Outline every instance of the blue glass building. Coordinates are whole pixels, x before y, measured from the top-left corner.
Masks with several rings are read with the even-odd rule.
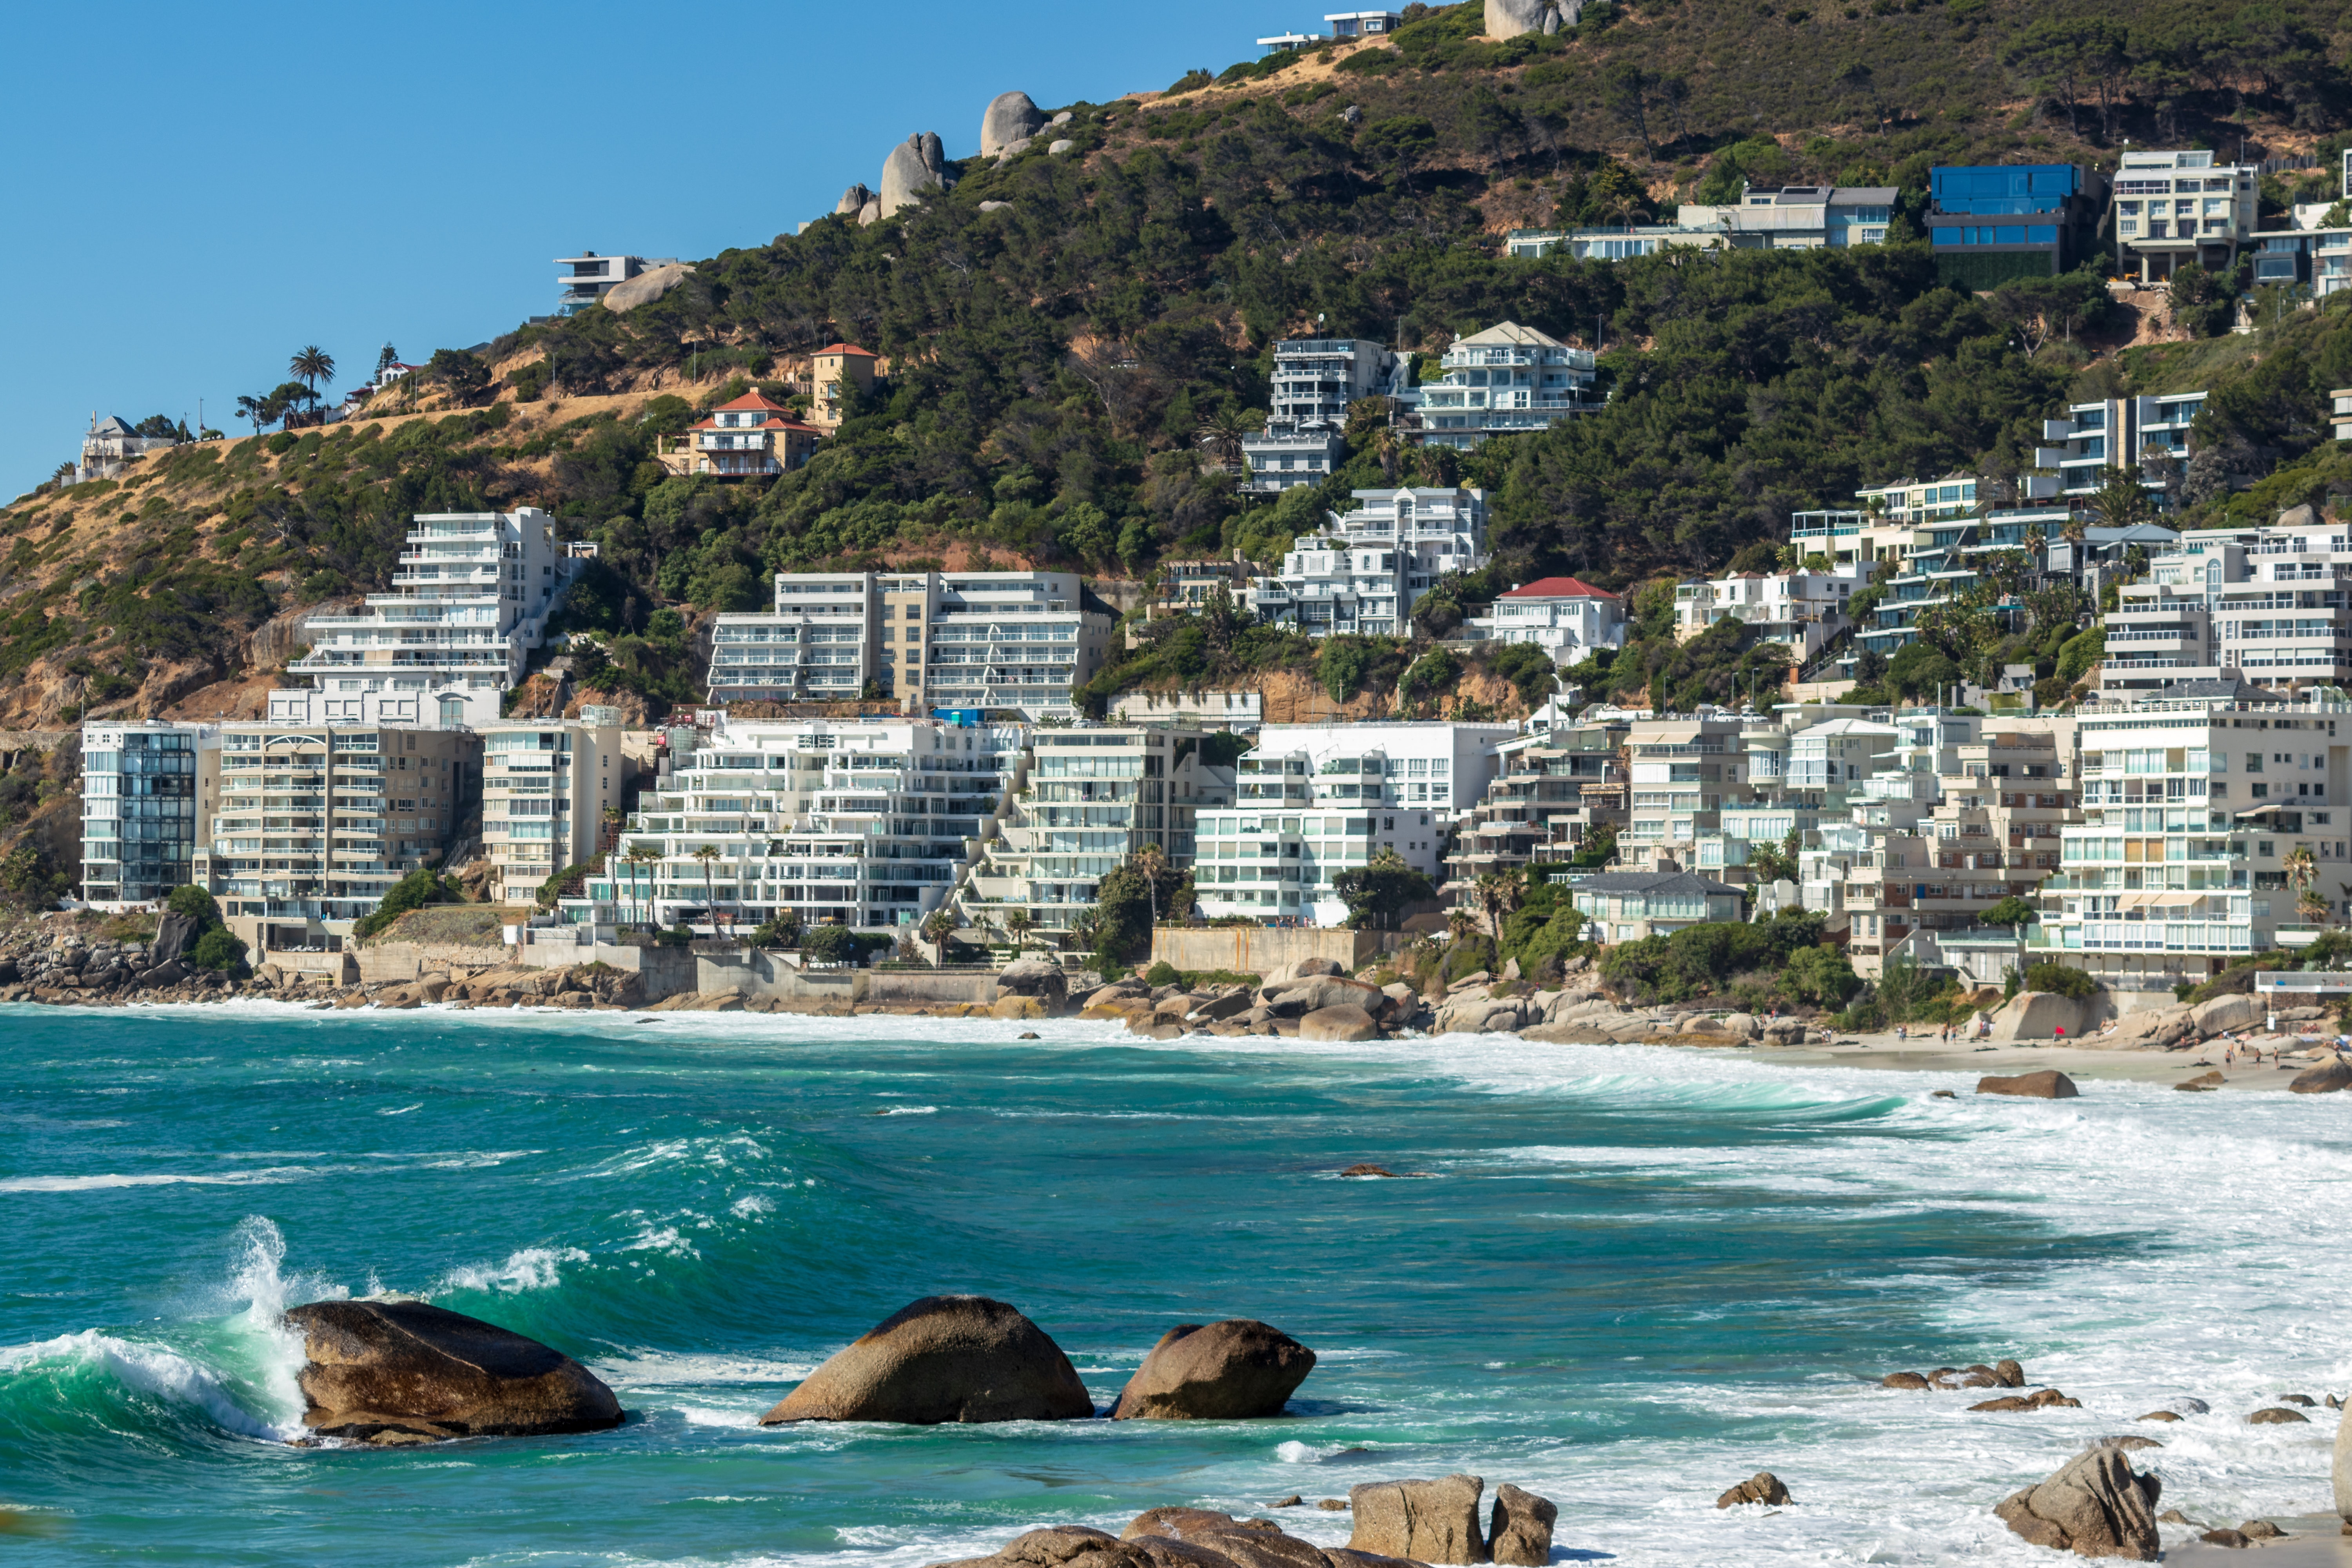
[[[1940,270],[1948,283],[1986,290],[2011,279],[2053,275],[2077,266],[2095,233],[2105,201],[2103,174],[2071,164],[1937,167],[1930,170],[1928,207],[1925,219]]]

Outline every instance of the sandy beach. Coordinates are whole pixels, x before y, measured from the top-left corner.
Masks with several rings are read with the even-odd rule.
[[[2218,1069],[2223,1073],[2222,1092],[2283,1091],[2310,1061],[2274,1063],[2269,1059],[2272,1037],[2264,1037],[2263,1060],[2257,1065],[2243,1059],[2225,1067],[2220,1042],[2193,1050],[2106,1049],[2051,1044],[1986,1046],[1915,1038],[1906,1040],[1890,1032],[1837,1037],[1836,1044],[1755,1047],[1758,1060],[1801,1066],[1826,1065],[2004,1076],[2056,1068],[2079,1080],[2109,1079],[2172,1084]],[[2280,1038],[2290,1051],[2298,1047],[2292,1037]]]

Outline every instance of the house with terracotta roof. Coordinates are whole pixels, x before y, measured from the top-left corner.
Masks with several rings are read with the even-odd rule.
[[[754,391],[718,407],[683,435],[657,443],[656,458],[669,473],[681,477],[704,473],[722,478],[772,478],[806,464],[825,433],[792,416],[788,410]]]
[[[1734,618],[1759,635],[1758,640],[1784,642],[1798,660],[1807,659],[1849,625],[1848,604],[1868,584],[1868,565],[1850,562],[1830,570],[1801,570],[1774,574],[1738,573],[1720,580],[1693,580],[1677,585],[1675,602],[1676,640],[1689,641],[1722,621]]]
[[[1468,621],[1467,635],[1492,641],[1526,643],[1539,647],[1562,667],[1580,661],[1596,648],[1621,649],[1626,638],[1626,616],[1623,597],[1570,576],[1553,576],[1516,586],[1496,599],[1486,615]]]
[[[828,435],[844,421],[842,384],[853,383],[861,395],[871,392],[876,377],[877,356],[857,345],[837,342],[816,351],[812,356],[810,378],[813,395],[809,423]]]

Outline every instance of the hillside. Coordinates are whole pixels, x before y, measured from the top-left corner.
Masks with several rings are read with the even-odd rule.
[[[1254,505],[1201,456],[1201,438],[1263,409],[1274,338],[1321,327],[1435,352],[1458,334],[1510,318],[1604,350],[1605,413],[1474,455],[1405,455],[1396,477],[1488,487],[1505,563],[1431,605],[1442,621],[1521,574],[1561,569],[1614,587],[1716,567],[1784,537],[1788,513],[1895,475],[2016,466],[2041,418],[2077,386],[2216,385],[2214,459],[2183,495],[2200,517],[2337,483],[2319,398],[2344,353],[2336,318],[2284,317],[2251,337],[2185,342],[2157,313],[2126,319],[2095,289],[1965,297],[1939,288],[1916,235],[1876,250],[1660,258],[1614,266],[1502,258],[1498,236],[1515,224],[1636,218],[1678,198],[1736,195],[1738,183],[1892,182],[1916,214],[1931,162],[2112,159],[2126,138],[2332,158],[2347,122],[2343,4],[2284,4],[2192,18],[2137,2],[2074,11],[2004,0],[1871,0],[1864,7],[1690,0],[1591,8],[1566,35],[1481,42],[1479,5],[1412,8],[1395,38],[1193,75],[1168,92],[1070,106],[1072,154],[962,164],[951,193],[869,228],[842,217],[704,261],[686,286],[624,315],[599,310],[500,337],[467,373],[423,379],[425,412],[181,449],[140,465],[125,481],[36,495],[0,518],[0,721],[48,725],[90,712],[244,712],[291,650],[300,611],[383,584],[411,511],[538,503],[603,545],[604,564],[574,605],[588,685],[657,708],[697,694],[698,619],[761,602],[770,571],[861,562],[1076,563],[1103,575],[1143,574],[1163,555],[1240,549],[1266,560],[1348,490],[1388,477],[1369,437],[1324,489]],[[844,338],[887,355],[887,381],[807,468],[764,489],[669,479],[650,459],[653,439],[745,385],[802,395],[807,351]],[[1133,676],[1168,681],[1311,668],[1338,701],[1404,680],[1419,650],[1279,648],[1265,637],[1239,649],[1147,649]],[[1680,694],[1731,689],[1741,652],[1673,677]],[[1644,682],[1683,654],[1639,648],[1606,683]],[[2265,181],[2272,203],[2329,189]]]

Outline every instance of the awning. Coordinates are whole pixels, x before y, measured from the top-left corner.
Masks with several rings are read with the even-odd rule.
[[[2199,892],[2167,892],[2157,897],[2154,902],[2157,907],[2170,908],[2184,908],[2196,903],[2208,895]]]
[[[2161,903],[2165,895],[2147,892],[2127,892],[2120,896],[2118,908],[2124,910],[2137,910],[2156,907]]]
[[[2234,814],[2237,817],[2243,818],[2258,816],[2264,813],[2288,809],[2295,804],[2285,800],[2267,803]]]

